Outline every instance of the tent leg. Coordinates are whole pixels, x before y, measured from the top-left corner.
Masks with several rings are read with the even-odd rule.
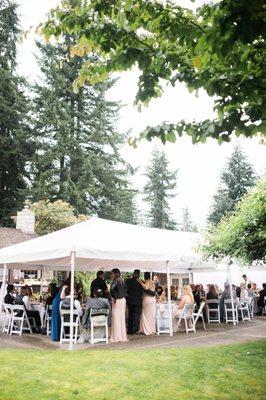
[[[173,326],[172,313],[171,296],[171,292],[170,287],[171,289],[170,274],[169,265],[169,261],[166,261],[167,279],[167,283],[168,291],[167,289],[168,298],[169,316],[170,320],[169,323],[170,333],[170,337],[174,336],[173,335]]]
[[[232,281],[231,271],[230,267],[230,263],[228,263],[227,266],[227,272],[230,288],[231,305],[232,309],[233,323],[233,325],[236,325],[236,321],[234,309],[235,305],[233,294]]]
[[[70,331],[69,350],[72,351],[73,349],[73,344],[74,340],[73,333],[74,311],[74,276],[75,270],[76,254],[75,252],[71,252],[70,258],[71,266],[71,276],[70,295]]]
[[[2,308],[4,299],[4,294],[6,281],[7,273],[8,272],[7,269],[7,264],[4,264],[3,274],[2,281],[1,291],[0,298],[0,312],[2,312]]]

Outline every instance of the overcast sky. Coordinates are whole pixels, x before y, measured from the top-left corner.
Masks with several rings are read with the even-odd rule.
[[[143,174],[154,146],[164,149],[170,162],[171,169],[178,169],[177,181],[178,179],[177,197],[171,202],[173,217],[180,219],[183,207],[188,207],[194,222],[203,227],[212,202],[212,196],[216,191],[219,180],[219,173],[232,151],[235,141],[229,144],[218,145],[214,140],[210,139],[204,144],[192,145],[190,138],[181,138],[174,144],[161,145],[158,139],[151,143],[143,141],[136,150],[126,145],[122,150],[122,156],[135,167],[139,167],[134,183],[135,187],[141,190],[145,181]],[[124,106],[121,111],[118,127],[120,132],[125,132],[130,129],[136,135],[148,125],[155,125],[164,121],[178,122],[181,118],[190,121],[195,120],[199,121],[213,116],[212,99],[208,97],[204,91],[199,92],[198,97],[188,92],[184,85],[179,84],[174,88],[166,86],[164,94],[161,98],[151,101],[149,107],[140,113],[133,106],[134,99],[137,89],[137,82],[138,74],[137,70],[122,73],[116,85],[108,94],[109,99],[121,101]],[[48,10],[58,4],[60,0],[18,0],[22,29],[27,30],[45,20]],[[33,83],[38,77],[38,67],[33,54],[37,52],[33,42],[37,38],[33,28],[19,48],[19,71]],[[250,140],[242,138],[238,140],[258,174],[262,174],[265,168],[265,146],[259,144],[259,138]],[[191,8],[204,2],[200,0],[193,4],[189,0],[177,2]]]

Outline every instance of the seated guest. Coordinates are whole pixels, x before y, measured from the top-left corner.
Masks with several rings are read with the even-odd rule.
[[[103,293],[103,294],[106,298],[106,294],[108,290],[108,289],[107,285],[104,279],[104,271],[100,270],[101,271],[98,271],[96,275],[98,277],[92,281],[90,291],[91,289],[91,297],[93,297],[94,290],[97,289],[101,289]]]
[[[178,288],[177,290],[175,285],[171,285],[170,289],[171,293],[171,300],[176,301],[178,297]]]
[[[224,290],[221,295],[220,302],[220,307],[221,319],[225,318],[224,317],[224,300],[228,299],[232,299],[231,298],[230,284],[229,283],[225,283],[224,286]],[[233,299],[236,300],[237,298],[236,293],[236,289],[234,285],[232,285]]]
[[[255,296],[256,298],[255,290],[254,292],[253,285],[250,283],[248,283],[247,288],[248,297],[254,298]]]
[[[20,292],[20,299],[22,298],[23,303],[25,307],[28,318],[30,318],[30,322],[32,321],[31,318],[34,318],[36,327],[36,333],[40,333],[41,329],[41,321],[39,311],[34,310],[30,301],[30,299],[32,292],[30,288],[28,287],[21,287]]]
[[[93,297],[88,299],[86,307],[84,314],[83,323],[84,328],[89,328],[90,326],[90,309],[97,310],[97,315],[101,316],[101,311],[104,311],[109,310],[108,324],[110,327],[111,315],[111,308],[108,299],[104,298],[103,295],[103,291],[100,289],[95,288],[94,290]]]
[[[204,296],[205,298],[205,292],[202,291],[201,286],[203,285],[198,284],[196,285],[195,286],[195,290],[193,292],[194,300],[198,308],[200,307],[200,304],[203,298]]]
[[[15,290],[14,285],[10,284],[8,284],[7,287],[7,293],[4,298],[4,303],[7,304],[13,305],[14,303],[14,298]]]
[[[194,298],[190,285],[185,285],[183,288],[182,292],[182,296],[178,305],[175,309],[173,313],[175,317],[179,317],[184,307],[188,304],[194,304]]]
[[[211,300],[214,299],[218,300],[219,297],[215,287],[213,284],[210,284],[208,294],[207,292],[207,297],[206,295],[207,300]],[[211,308],[217,308],[217,305],[214,303],[210,303],[207,305]]]
[[[70,288],[69,286],[65,286],[62,290],[62,296],[61,305],[61,309],[70,309],[71,299],[70,292]],[[74,295],[74,308],[78,311],[78,315],[81,317],[83,315],[83,311],[79,300],[76,297],[76,292]],[[67,318],[66,319],[67,321]]]
[[[154,285],[155,283],[155,287],[156,289],[159,285],[160,287],[160,283],[159,279],[157,275],[154,275],[153,279]]]
[[[159,285],[158,287],[157,285],[156,292],[156,302],[159,303],[166,303],[167,301],[166,295],[163,286]]]
[[[240,300],[243,300],[248,298],[248,290],[247,290],[245,285],[242,282],[240,285]]]
[[[264,305],[264,297],[266,297],[266,283],[263,283],[262,287],[264,288],[259,292],[258,306],[260,307],[263,307]]]
[[[194,298],[190,285],[185,285],[183,288],[182,292],[182,296],[178,305],[177,310],[182,310],[185,306],[187,304],[193,304],[194,302]]]

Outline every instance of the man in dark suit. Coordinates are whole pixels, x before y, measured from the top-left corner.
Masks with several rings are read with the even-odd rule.
[[[264,288],[259,292],[259,293],[258,306],[263,308],[264,306],[264,297],[266,297],[266,283],[263,283],[262,287]]]
[[[103,297],[107,297],[107,289],[108,291],[107,285],[104,279],[104,271],[101,270],[97,272],[97,276],[95,280],[92,281],[91,286],[91,297],[94,297],[94,293],[96,289],[101,289],[103,293]]]
[[[141,284],[137,281],[140,277],[140,270],[136,269],[133,273],[132,277],[126,280],[126,285],[128,294],[127,298],[128,312],[128,334],[134,334],[139,331],[139,327],[142,308],[142,298],[143,290]]]
[[[12,294],[16,291],[15,290],[14,285],[10,284],[8,284],[7,287],[7,293],[4,298],[4,304],[9,304],[13,305],[14,303],[14,298]]]

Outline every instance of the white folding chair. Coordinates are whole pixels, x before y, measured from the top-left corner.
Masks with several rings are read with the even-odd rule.
[[[238,306],[241,316],[242,321],[251,321],[250,315],[249,300],[250,299],[242,299],[244,300],[240,300],[239,306]]]
[[[11,325],[13,310],[13,305],[11,304],[3,304],[4,314],[3,325],[2,332],[5,333],[9,334]]]
[[[12,310],[12,315],[10,329],[10,335],[15,334],[22,335],[22,331],[27,331],[31,334],[32,334],[32,330],[30,324],[24,305],[18,305],[14,304]]]
[[[46,334],[49,335],[50,335],[51,331],[51,319],[52,305],[49,305],[47,306],[46,307],[44,321],[44,326],[46,329]]]
[[[202,320],[203,326],[205,331],[206,329],[203,313],[203,309],[205,305],[205,303],[206,302],[202,301],[199,308],[197,312],[193,312],[193,314],[195,330],[196,332],[196,325],[199,318],[203,319]]]
[[[100,309],[102,310],[90,308],[90,329],[91,341],[90,339],[91,344],[93,344],[99,342],[106,342],[108,345],[108,323],[109,309]],[[105,329],[105,337],[99,338],[94,338],[94,329],[98,327],[104,327]]]
[[[186,304],[184,308],[181,311],[178,321],[177,326],[177,330],[182,320],[184,320],[185,324],[186,333],[187,333],[191,331],[196,332],[194,320],[194,316],[193,315],[195,307],[195,303],[193,304]],[[191,327],[188,326],[188,322],[192,323],[191,324]]]
[[[207,310],[207,319],[208,323],[212,323],[212,322],[221,324],[220,309],[220,301],[216,299],[209,299],[211,300],[206,300]],[[214,306],[210,307],[210,305],[211,304]]]
[[[66,327],[70,332],[70,309],[64,309],[61,307],[62,303],[61,301],[60,306],[61,325],[60,336],[60,341],[61,345],[64,342],[69,342],[70,340],[70,333],[67,333],[65,329]],[[80,325],[80,318],[76,309],[74,309],[73,312],[73,327],[74,343],[76,344],[77,342],[78,332]]]
[[[163,304],[157,304],[156,311],[157,332],[157,336],[158,335],[165,333],[170,333],[170,318],[172,317],[173,311],[173,307],[171,304],[171,312],[169,312],[169,305],[167,302],[166,304],[162,303]]]
[[[233,309],[231,299],[225,299],[224,301],[224,305],[225,313],[226,323],[234,322],[233,316],[235,318],[235,322],[238,323],[238,305],[236,301],[233,302]]]

